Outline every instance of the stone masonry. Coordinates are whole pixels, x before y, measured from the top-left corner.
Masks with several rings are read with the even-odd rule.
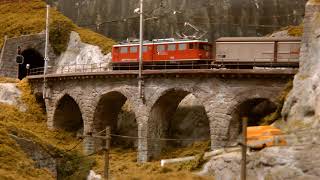
[[[145,79],[145,102],[139,98],[136,78],[106,78],[103,77],[91,79],[71,78],[61,79],[58,81],[49,81],[49,86],[48,90],[49,97],[46,101],[46,107],[48,119],[47,121],[49,129],[56,129],[61,122],[56,121],[73,121],[67,118],[67,109],[80,112],[83,120],[83,126],[85,134],[97,132],[106,127],[101,127],[97,129],[99,109],[108,109],[120,107],[117,103],[123,101],[124,96],[131,106],[134,112],[138,126],[137,134],[136,136],[140,137],[138,141],[138,161],[143,162],[147,161],[151,158],[157,156],[164,144],[157,142],[152,139],[165,137],[162,132],[166,120],[175,109],[183,98],[189,94],[193,94],[203,105],[207,114],[210,126],[211,148],[214,149],[226,145],[228,138],[228,133],[233,117],[233,113],[239,105],[248,100],[257,99],[266,99],[272,102],[276,102],[277,95],[281,92],[288,81],[286,78],[268,78],[264,77],[263,80],[258,78],[229,78],[207,77],[183,77],[179,78],[175,77],[150,77]],[[71,97],[75,103],[75,108],[65,108],[60,101],[66,96]],[[31,81],[35,93],[42,92],[42,81]],[[112,111],[105,111],[102,117],[111,117],[120,110],[112,109]],[[58,117],[58,113],[65,113],[66,120]]]
[[[43,33],[38,33],[40,34],[26,35],[22,36],[13,38],[9,38],[5,43],[4,46],[2,59],[0,59],[0,76],[2,76],[16,78],[18,77],[18,64],[16,63],[16,59],[18,46],[22,47],[21,48],[21,52],[28,49],[33,49],[37,50],[44,58],[45,44],[45,34]],[[50,46],[49,47],[49,59],[55,59],[56,57],[52,50]],[[50,64],[48,65],[52,65],[54,64]]]

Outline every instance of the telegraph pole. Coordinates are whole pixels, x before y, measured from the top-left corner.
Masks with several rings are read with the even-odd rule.
[[[144,21],[143,16],[143,0],[140,0],[140,35],[139,52],[139,71],[138,80],[139,94],[141,99],[144,99],[143,84],[143,78],[142,74],[143,64],[143,31],[144,33],[143,26]]]
[[[110,148],[111,134],[110,136],[111,132],[110,127],[106,127],[106,135],[105,139],[106,143],[105,146],[105,153],[104,155],[105,159],[104,172],[104,176],[106,180],[109,180],[109,154]]]
[[[247,145],[247,127],[248,119],[247,117],[243,117],[242,120],[242,152],[241,169],[241,180],[246,180],[246,161]]]
[[[48,66],[49,57],[48,56],[48,52],[49,36],[49,17],[50,9],[50,5],[47,5],[46,20],[46,32],[45,49],[44,66],[44,75],[43,73],[44,79],[43,95],[43,99],[46,99],[47,97],[46,93],[47,91],[46,92],[47,86],[47,81],[46,77]]]

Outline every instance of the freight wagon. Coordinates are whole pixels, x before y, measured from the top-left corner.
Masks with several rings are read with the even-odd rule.
[[[222,65],[226,67],[243,66],[251,66],[292,67],[299,67],[299,59],[301,39],[296,37],[282,38],[256,37],[224,37],[216,40],[215,45],[215,54],[214,63]]]

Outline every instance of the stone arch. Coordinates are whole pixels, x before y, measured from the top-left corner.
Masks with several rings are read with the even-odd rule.
[[[240,94],[236,99],[234,104],[229,108],[228,112],[231,118],[229,123],[227,135],[230,142],[235,142],[242,130],[241,129],[242,125],[241,120],[242,117],[248,117],[248,126],[256,126],[260,124],[262,119],[267,115],[276,111],[277,108],[276,95],[278,92],[272,91],[268,91],[260,90],[262,91],[253,90],[255,91],[250,91]]]
[[[210,135],[210,130],[208,117],[206,115],[205,109],[203,105],[198,102],[194,107],[199,110],[205,117],[204,122],[198,122],[198,119],[188,119],[191,121],[184,121],[187,115],[194,117],[198,115],[188,109],[181,108],[179,114],[177,109],[186,98],[197,98],[191,92],[185,89],[177,88],[173,88],[171,89],[167,89],[160,94],[157,99],[151,107],[148,121],[149,135],[150,139],[148,144],[151,152],[151,158],[157,158],[165,146],[172,146],[177,147],[186,146],[193,143],[193,141],[169,141],[157,140],[161,138],[176,139],[209,139]]]
[[[63,94],[58,100],[55,105],[55,108],[53,116],[53,127],[56,129],[62,129],[67,131],[76,132],[82,129],[83,129],[84,123],[82,114],[83,114],[78,103],[73,97],[68,94]]]
[[[43,68],[44,66],[44,58],[40,52],[33,48],[29,48],[22,51],[21,55],[24,57],[24,63],[19,65],[18,76],[19,79],[22,79],[27,76],[28,72],[27,68],[26,67],[28,63],[30,65],[30,69],[39,68]]]
[[[125,94],[127,93],[115,90],[105,93],[98,97],[95,110],[94,112],[93,121],[92,127],[93,133],[97,133],[103,131],[108,125],[111,129],[111,133],[113,134],[138,137],[138,125],[136,119],[136,115],[134,109],[135,104],[132,104],[132,101],[129,100]],[[117,137],[112,137],[112,145],[119,146],[127,148],[137,146],[138,139],[129,139]],[[102,141],[97,141],[99,146],[101,146]]]

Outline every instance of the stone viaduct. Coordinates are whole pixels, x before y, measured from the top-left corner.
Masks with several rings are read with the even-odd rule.
[[[138,161],[143,162],[158,156],[165,143],[161,138],[170,138],[171,119],[181,101],[189,94],[194,95],[204,108],[208,121],[208,133],[206,137],[211,140],[211,149],[225,146],[233,135],[240,132],[239,128],[241,123],[240,116],[245,115],[249,108],[265,100],[277,104],[277,97],[297,70],[279,70],[253,69],[251,70],[196,70],[196,72],[191,70],[175,72],[163,71],[155,73],[144,72],[145,81],[144,86],[145,100],[140,99],[137,86],[138,82],[136,72],[107,72],[79,73],[56,75],[48,75],[48,88],[46,93],[48,97],[45,102],[48,120],[47,121],[49,129],[63,129],[72,131],[84,128],[84,134],[96,133],[102,130],[107,126],[111,127],[112,133],[116,134],[118,114],[125,103],[129,104],[135,117],[135,124],[131,128],[138,139],[137,145],[138,149]],[[28,78],[33,88],[35,94],[42,94],[43,76],[29,76]],[[194,122],[192,131],[202,131],[197,129],[198,123]]]

